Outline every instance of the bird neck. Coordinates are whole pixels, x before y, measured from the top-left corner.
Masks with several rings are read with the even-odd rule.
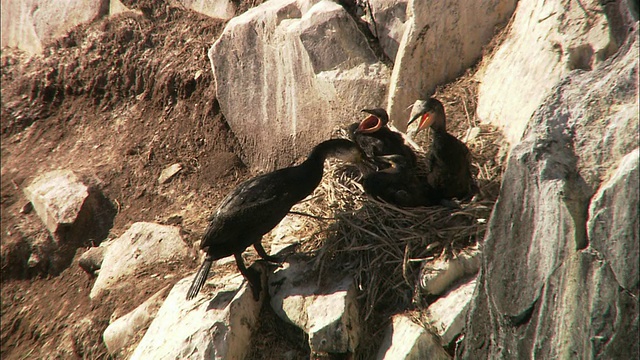
[[[432,129],[437,133],[446,133],[446,116],[444,112],[437,112],[433,115],[434,119],[434,120],[431,126]]]
[[[308,191],[312,191],[321,182],[324,168],[324,161],[327,156],[327,152],[316,149],[314,149],[308,157],[301,163],[295,167],[300,177],[305,179],[303,186],[307,186],[309,187]]]
[[[309,164],[305,166],[320,166],[322,169],[323,164],[327,157],[329,157],[333,151],[331,147],[328,142],[324,142],[314,147],[312,151],[307,158],[302,164]]]

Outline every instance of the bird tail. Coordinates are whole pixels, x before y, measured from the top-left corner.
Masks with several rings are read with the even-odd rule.
[[[207,257],[199,269],[187,294],[186,299],[189,300],[193,299],[197,295],[204,284],[208,276],[213,260],[211,257]]]

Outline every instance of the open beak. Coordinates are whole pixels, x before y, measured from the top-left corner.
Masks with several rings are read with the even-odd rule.
[[[429,127],[433,123],[434,119],[430,112],[428,112],[421,114],[417,114],[408,122],[407,126],[408,126],[412,123],[418,118],[420,118],[420,120],[417,131],[416,133],[421,131]]]
[[[372,172],[378,171],[378,167],[375,162],[363,153],[356,165],[359,170],[364,174],[368,174]]]
[[[382,121],[377,117],[373,115],[369,115],[368,117],[363,120],[362,120],[357,129],[356,132],[361,133],[372,133],[378,131],[382,126]]]

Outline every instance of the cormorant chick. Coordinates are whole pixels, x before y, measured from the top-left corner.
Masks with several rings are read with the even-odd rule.
[[[355,143],[344,139],[333,139],[322,142],[315,147],[305,161],[298,165],[281,169],[252,178],[242,183],[223,200],[212,217],[201,242],[201,249],[206,250],[207,256],[199,269],[187,294],[187,300],[193,299],[198,293],[206,280],[213,261],[233,254],[239,270],[249,282],[252,288],[254,297],[257,301],[261,290],[260,274],[254,270],[250,271],[246,268],[241,253],[252,244],[259,255],[264,259],[271,262],[282,262],[278,258],[269,256],[261,244],[262,236],[274,228],[287,214],[292,206],[312,193],[322,179],[324,160],[330,157],[352,162],[358,162],[366,159],[366,156]]]
[[[365,192],[375,198],[380,199],[389,203],[404,207],[427,206],[432,205],[436,203],[427,197],[430,192],[425,190],[424,186],[419,180],[415,172],[415,168],[406,166],[406,158],[400,155],[385,155],[377,159],[388,163],[389,167],[383,170],[366,175],[362,182]]]
[[[360,122],[350,125],[348,129],[351,139],[361,147],[368,157],[375,160],[378,157],[388,155],[400,155],[405,157],[407,166],[414,167],[416,163],[416,156],[412,149],[404,143],[404,139],[402,135],[388,128],[389,117],[385,109],[379,108],[373,109],[364,109],[361,111],[371,114]],[[375,163],[380,168],[388,167],[388,163],[384,161],[379,161]]]
[[[430,126],[433,130],[433,140],[426,158],[427,171],[426,182],[433,192],[432,198],[448,200],[453,198],[464,199],[468,198],[478,190],[471,172],[471,154],[466,145],[446,131],[446,117],[443,105],[440,101],[434,98],[430,98],[426,100],[417,100],[414,104],[408,126],[420,117],[420,122],[416,133]]]

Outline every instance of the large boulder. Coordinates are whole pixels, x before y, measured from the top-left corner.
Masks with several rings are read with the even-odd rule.
[[[578,2],[559,0],[551,1],[519,1],[515,17],[504,40],[479,73],[479,82],[477,114],[482,121],[491,123],[503,129],[506,139],[514,144],[520,140],[531,116],[562,78],[575,69],[591,70],[596,67],[616,51],[618,45],[611,39],[608,20],[598,0],[591,0]]]
[[[376,357],[377,360],[419,360],[424,359],[445,360],[452,358],[444,349],[435,335],[423,327],[415,323],[405,315],[394,315],[391,323],[387,329],[379,351]]]
[[[255,301],[251,290],[242,275],[236,273],[223,276],[216,276],[216,293],[212,296],[201,292],[193,301],[186,301],[185,297],[194,276],[180,280],[172,289],[140,342],[131,356],[130,360],[145,359],[243,359],[248,350],[252,333],[257,327],[257,323],[264,296],[262,294],[259,301]],[[262,276],[264,286],[266,277]]]
[[[132,311],[113,321],[105,330],[103,334],[103,340],[110,354],[114,354],[120,351],[131,342],[140,331],[149,325],[156,315],[163,302],[164,298],[168,292],[171,286],[167,285],[162,289],[148,299],[142,304]]]
[[[638,289],[640,284],[638,264],[640,243],[636,240],[639,240],[640,218],[638,213],[640,192],[638,185],[640,181],[639,174],[639,151],[637,148],[622,159],[618,168],[608,181],[601,186],[592,201],[589,210],[589,219],[587,224],[588,236],[591,247],[610,261],[610,265],[617,280],[624,289]]]
[[[315,353],[353,353],[359,344],[360,328],[356,289],[352,277],[347,276],[338,279],[327,286],[323,287],[309,280],[311,265],[303,261],[291,260],[269,277],[271,305],[278,316],[304,330],[309,335],[309,343],[311,351]]]
[[[436,86],[452,80],[459,76],[482,56],[482,49],[493,38],[497,25],[506,23],[515,9],[516,1],[512,0],[435,1],[413,0],[407,3],[407,19],[404,32],[395,61],[388,94],[388,106],[390,118],[399,129],[405,130],[409,114],[406,109],[417,99],[421,99],[433,92]]]
[[[127,231],[109,245],[104,256],[98,276],[89,294],[92,299],[100,295],[103,291],[120,287],[124,284],[124,279],[147,267],[170,262],[186,261],[190,255],[190,249],[183,240],[179,228],[173,226],[161,225],[153,223],[139,222],[133,224]]]
[[[235,16],[237,9],[236,2],[229,0],[211,0],[207,1],[197,0],[180,0],[181,3],[188,8],[213,18],[225,20],[228,20]]]
[[[273,0],[264,3],[229,21],[221,35],[211,48],[209,54],[216,82],[216,91],[221,111],[243,147],[243,161],[254,168],[267,170],[290,165],[295,160],[306,155],[314,145],[328,138],[335,126],[360,120],[359,109],[383,105],[390,70],[376,56],[368,44],[368,39],[360,30],[357,23],[343,7],[332,1],[315,1]]]
[[[46,268],[48,273],[57,274],[70,264],[78,247],[99,243],[106,238],[112,225],[116,213],[112,204],[102,193],[99,188],[87,180],[83,180],[73,172],[69,170],[54,170],[43,174],[35,178],[24,190],[25,197],[29,200],[38,215],[50,233],[52,237],[39,237],[30,244],[31,252],[29,266]]]
[[[37,0],[1,0],[1,47],[15,47],[32,54],[40,53],[46,44],[65,34],[79,24],[92,21],[109,13],[110,0],[95,1],[77,0],[72,0],[61,2],[56,2]]]
[[[475,297],[471,304],[466,333],[460,353],[462,358],[639,358],[637,338],[639,314],[637,292],[638,241],[637,218],[638,184],[623,184],[637,176],[638,116],[638,34],[637,29],[617,54],[590,71],[580,70],[573,72],[556,86],[534,115],[522,142],[514,147],[509,158],[500,193],[489,224],[483,251],[484,256]],[[603,229],[598,222],[616,218]],[[611,205],[611,199],[616,199],[616,205],[605,209],[604,205]]]
[[[408,0],[373,0],[365,2],[370,7],[364,12],[366,13],[362,18],[369,26],[371,32],[377,38],[380,45],[386,56],[393,61],[396,58],[405,29],[405,24],[407,20],[407,16],[406,12]]]
[[[429,305],[426,311],[427,320],[439,337],[442,345],[445,346],[449,345],[463,330],[469,304],[473,296],[476,285],[476,280],[475,278],[452,289],[444,295]]]

